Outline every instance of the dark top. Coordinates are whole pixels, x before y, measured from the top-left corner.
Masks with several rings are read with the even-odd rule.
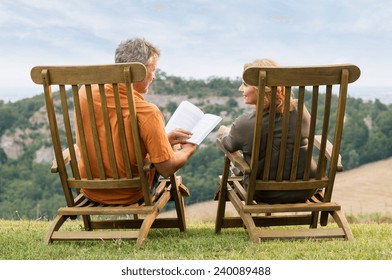
[[[249,165],[251,158],[252,147],[253,141],[254,127],[256,112],[240,116],[233,123],[229,134],[222,139],[223,144],[226,149],[231,152],[239,150],[242,151],[245,160]],[[292,203],[305,201],[313,195],[315,190],[299,191],[256,191],[255,196],[256,201],[268,203]],[[300,150],[297,174],[297,178],[302,178],[304,173],[307,155],[308,141],[310,122],[310,117],[309,112],[305,109],[303,114],[301,136]],[[290,177],[292,158],[292,153],[294,145],[295,129],[298,113],[295,105],[294,108],[290,113],[286,156],[283,174],[283,179],[287,181]],[[278,166],[279,152],[282,133],[282,116],[276,116],[273,140],[273,148],[269,179],[275,179]],[[262,123],[262,144],[260,150],[259,161],[257,173],[257,178],[261,178],[264,166],[268,127],[268,121],[269,113],[264,111]],[[316,169],[316,164],[313,160],[311,168],[310,177],[315,177]],[[247,187],[249,179],[247,174],[244,177],[244,185]]]

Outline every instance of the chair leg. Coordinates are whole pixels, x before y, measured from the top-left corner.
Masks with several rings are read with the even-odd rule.
[[[91,217],[88,215],[83,215],[82,217],[85,230],[88,231],[92,229],[91,224]]]
[[[328,218],[329,212],[327,212],[323,211],[325,212],[321,212],[320,221],[320,225],[322,226],[326,226],[328,223]]]
[[[247,232],[248,232],[249,236],[251,241],[255,243],[259,243],[261,242],[261,238],[257,233],[257,228],[255,224],[254,220],[251,214],[247,213],[241,213],[240,215],[241,217]]]
[[[184,199],[179,189],[179,184],[183,183],[177,179],[175,175],[173,177],[172,175],[170,179],[171,183],[171,187],[170,191],[174,201],[179,225],[179,228],[181,232],[185,232],[186,230],[186,223],[185,212]]]
[[[215,233],[220,233],[223,225],[223,222],[225,213],[225,209],[227,197],[227,189],[228,179],[230,168],[230,162],[229,158],[225,155],[224,162],[224,167],[221,182],[217,183],[219,184],[219,192],[218,203],[216,219],[215,228]]]
[[[347,220],[344,214],[341,210],[340,210],[332,212],[332,215],[335,221],[338,225],[341,229],[342,228],[345,234],[346,238],[346,240],[351,241],[355,240],[351,230],[351,229]]]
[[[50,227],[46,236],[44,240],[45,243],[48,244],[53,242],[52,237],[53,233],[56,231],[58,231],[63,224],[69,217],[70,216],[59,215],[59,213],[53,221],[51,227]]]
[[[154,211],[154,212],[147,215],[144,219],[139,231],[138,237],[136,241],[136,248],[140,248],[140,247],[147,238],[147,236],[150,230],[152,225],[156,218],[158,214],[158,211]]]
[[[164,192],[160,197],[156,203],[152,212],[146,215],[141,225],[138,236],[136,242],[136,247],[139,248],[146,239],[149,232],[151,228],[159,213],[167,203],[169,200],[171,196],[168,192]]]
[[[225,211],[226,206],[227,192],[227,187],[224,187],[220,186],[219,196],[218,200],[218,204],[216,218],[215,229],[215,233],[220,233],[222,228]]]
[[[313,212],[312,211],[311,217],[312,223],[311,221],[310,228],[317,228],[318,224],[319,212],[317,211]]]

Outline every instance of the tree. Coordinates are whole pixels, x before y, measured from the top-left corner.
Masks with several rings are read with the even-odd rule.
[[[381,132],[389,138],[391,138],[392,136],[392,109],[388,110],[386,110],[381,112],[375,120],[374,123],[380,130]]]
[[[392,156],[392,145],[390,140],[380,129],[375,127],[369,137],[368,141],[361,151],[360,156],[360,164],[363,164],[383,159]]]
[[[4,148],[0,148],[0,165],[1,165],[7,162],[8,158],[6,154],[3,149]]]
[[[176,102],[170,101],[169,101],[166,106],[165,109],[172,115],[177,108],[178,106]]]

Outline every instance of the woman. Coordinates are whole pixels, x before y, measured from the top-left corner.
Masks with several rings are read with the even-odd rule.
[[[224,146],[228,151],[233,152],[238,150],[242,151],[245,160],[249,165],[251,158],[253,135],[256,114],[255,110],[250,113],[241,116],[235,120],[230,129],[221,125],[217,135],[220,137]],[[284,105],[285,89],[283,86],[277,88],[276,103],[276,115],[273,142],[273,148],[269,178],[275,180],[276,176],[279,154],[279,150],[282,133],[282,118]],[[270,203],[291,203],[304,202],[314,194],[316,190],[301,190],[299,191],[256,191],[254,197],[257,202]],[[294,143],[295,127],[298,115],[297,109],[297,105],[294,99],[291,99],[290,104],[289,131],[288,130],[287,147],[288,151],[286,154],[283,176],[284,181],[289,179],[291,170],[292,152]],[[264,165],[267,134],[268,128],[269,107],[271,102],[271,89],[266,87],[265,93],[264,106],[266,110],[263,114],[262,127],[262,142],[257,173],[257,178],[261,177]],[[297,178],[302,178],[304,173],[306,159],[310,120],[310,114],[305,107],[302,122],[301,139],[301,143],[298,168],[297,173]],[[242,83],[239,89],[243,96],[245,104],[256,105],[258,97],[258,88]],[[245,69],[251,66],[279,66],[276,62],[270,59],[259,59],[249,64],[245,65]],[[316,168],[316,164],[313,160],[311,168],[310,177],[315,177]],[[243,184],[247,189],[249,178],[245,174]]]

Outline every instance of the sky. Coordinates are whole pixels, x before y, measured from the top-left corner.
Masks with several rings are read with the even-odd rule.
[[[269,57],[283,66],[352,63],[361,67],[361,76],[354,86],[392,86],[391,76],[392,48],[392,1],[364,0],[298,0],[294,1],[276,0],[228,0],[224,1],[202,0],[114,0],[108,1],[84,0],[0,0],[0,100],[11,102],[42,93],[42,86],[34,84],[30,78],[30,69],[37,65],[104,64],[114,63],[114,52],[120,42],[133,37],[142,37],[159,47],[162,53],[157,67],[165,73],[187,79],[206,79],[215,77],[241,78],[243,65],[257,58]]]

